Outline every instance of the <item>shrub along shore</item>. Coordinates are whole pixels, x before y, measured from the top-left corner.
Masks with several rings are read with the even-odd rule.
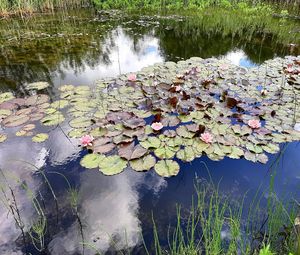
[[[60,0],[0,0],[0,17],[20,16],[24,17],[34,13],[47,12],[52,12],[57,9],[67,10],[71,9],[87,7],[97,9],[144,9],[148,10],[169,9],[178,10],[184,8],[186,9],[201,10],[208,7],[215,6],[227,8],[256,9],[272,10],[273,12],[278,9],[283,10],[283,14],[287,15],[290,12],[298,14],[300,13],[300,0],[293,0],[289,1],[285,0],[280,0],[276,1],[272,0],[259,1],[253,0],[244,0],[240,1],[236,0],[66,0],[68,1]]]

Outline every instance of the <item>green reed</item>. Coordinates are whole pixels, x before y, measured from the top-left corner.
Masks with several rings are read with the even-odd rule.
[[[46,12],[53,11],[58,8],[63,9],[67,9],[78,8],[86,6],[91,4],[90,1],[80,0],[70,0],[66,1],[62,0],[1,0],[0,5],[0,16],[19,15],[23,16],[26,15],[31,14],[35,12]]]
[[[158,230],[155,223],[155,217],[153,217],[153,227],[154,249],[153,254],[160,255],[168,254],[177,255],[191,255],[198,254],[225,255],[240,254],[246,255],[255,254],[267,255],[276,254],[297,254],[298,250],[299,234],[294,223],[300,206],[296,203],[287,199],[285,203],[276,196],[271,185],[268,190],[262,191],[260,187],[249,206],[244,205],[245,195],[237,201],[219,193],[219,188],[210,183],[201,183],[195,185],[196,198],[192,200],[187,219],[183,216],[179,204],[177,207],[177,222],[172,231],[167,232],[168,245],[162,245],[160,240],[164,240],[162,234]],[[225,228],[229,234],[229,240],[222,238],[221,233]],[[268,193],[267,204],[267,210],[263,203],[262,198]],[[147,247],[145,246],[146,251],[149,254]]]
[[[223,0],[91,0],[94,6],[99,9],[121,9],[125,8],[130,9],[141,9],[139,8],[148,9],[172,9],[179,10],[183,8],[188,9],[201,10],[205,8],[213,6],[217,6],[225,8],[240,8],[250,10],[250,11],[259,7],[269,7],[269,9],[287,9],[290,11],[299,12],[300,9],[299,0],[292,0],[290,1],[284,0]]]

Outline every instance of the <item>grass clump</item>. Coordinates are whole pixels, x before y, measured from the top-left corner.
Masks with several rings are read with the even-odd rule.
[[[272,192],[266,202],[263,198],[265,191],[258,196],[259,192],[252,203],[246,205],[244,202],[246,195],[236,202],[228,197],[219,193],[219,189],[210,184],[202,184],[196,186],[196,196],[192,203],[188,217],[183,216],[180,206],[177,206],[177,222],[175,227],[170,226],[167,235],[168,244],[164,245],[162,233],[159,232],[155,224],[154,216],[153,221],[154,250],[156,255],[170,254],[174,255],[189,254],[209,254],[213,255],[250,254],[264,255],[283,254],[297,254],[297,246],[299,239],[299,235],[294,224],[299,207],[294,203],[283,204]],[[265,208],[267,202],[267,211]]]

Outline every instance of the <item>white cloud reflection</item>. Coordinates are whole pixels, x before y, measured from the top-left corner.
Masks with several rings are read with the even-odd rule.
[[[20,212],[22,220],[25,226],[24,230],[27,232],[36,216],[36,211],[34,208],[30,197],[22,187],[21,189],[21,183],[24,183],[34,194],[39,189],[42,182],[39,178],[34,178],[33,175],[37,168],[41,168],[44,166],[49,153],[54,151],[51,156],[51,161],[59,164],[78,151],[77,147],[75,151],[74,148],[59,129],[56,129],[50,133],[50,138],[48,142],[44,144],[33,143],[30,138],[15,137],[13,132],[17,131],[13,129],[8,132],[9,139],[4,143],[0,144],[0,167],[2,171],[0,178],[0,184],[4,191],[0,193],[1,202],[0,207],[0,255],[12,254],[16,247],[15,241],[20,238],[21,230],[16,226],[15,221],[11,214],[5,206],[6,200],[5,196],[12,201],[13,200],[10,188],[14,191],[14,195],[16,199],[18,209]]]
[[[103,54],[99,56],[98,64],[94,67],[92,67],[87,63],[83,63],[84,67],[83,66],[84,71],[80,71],[74,70],[74,67],[61,67],[63,75],[58,74],[54,79],[54,84],[63,84],[67,82],[76,85],[81,85],[92,84],[98,79],[110,77],[114,77],[122,73],[134,72],[140,70],[144,67],[163,62],[164,60],[160,51],[159,44],[159,39],[154,37],[151,33],[141,36],[139,40],[135,42],[132,37],[127,34],[123,28],[119,27],[110,33],[109,33],[102,46]],[[102,59],[104,54],[106,60]]]
[[[139,203],[139,195],[138,188],[143,185],[146,188],[158,193],[160,189],[166,187],[166,181],[155,174],[151,175],[146,178],[143,174],[128,169],[123,173],[116,176],[106,177],[97,171],[85,171],[80,174],[80,184],[79,189],[80,205],[80,216],[84,226],[85,241],[90,243],[103,252],[110,248],[121,249],[134,246],[140,243],[140,221],[138,217]],[[30,138],[11,138],[1,145],[0,166],[5,169],[4,173],[10,181],[11,187],[16,191],[15,195],[18,202],[18,206],[27,230],[29,229],[32,222],[36,217],[36,213],[30,200],[24,191],[20,190],[20,184],[17,180],[25,182],[35,194],[42,185],[42,181],[38,178],[33,178],[34,169],[24,163],[16,162],[12,163],[11,159],[16,159],[29,162],[37,166],[42,167],[48,160],[53,165],[65,164],[69,161],[78,157],[79,148],[77,146],[76,141],[70,142],[61,131],[58,127],[50,133],[49,140],[44,144],[40,144],[32,143]],[[78,222],[73,222],[70,227],[56,234],[53,238],[49,245],[50,254],[55,255],[81,253],[81,239]],[[19,239],[19,245],[21,238],[21,232],[15,225],[14,220],[10,213],[7,217],[7,210],[1,202],[0,207],[0,254],[5,255],[14,254],[13,252],[18,250],[15,240]],[[66,204],[67,195],[66,193],[57,199]],[[94,254],[92,250],[88,250],[85,254]],[[70,210],[66,206],[60,210]],[[111,238],[116,242],[112,245]]]
[[[243,50],[239,49],[236,50],[230,51],[229,51],[223,58],[230,61],[232,63],[236,65],[241,66],[248,68],[256,66],[256,64],[251,61]]]

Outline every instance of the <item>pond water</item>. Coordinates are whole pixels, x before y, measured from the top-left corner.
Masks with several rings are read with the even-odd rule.
[[[100,171],[84,169],[79,163],[85,152],[64,135],[63,126],[53,129],[49,140],[42,144],[36,144],[27,138],[14,138],[0,144],[0,164],[2,171],[1,182],[4,187],[8,183],[14,191],[26,232],[37,216],[33,201],[34,196],[38,197],[48,221],[45,242],[46,251],[40,252],[31,243],[24,247],[20,230],[16,225],[13,216],[8,214],[3,202],[0,207],[0,251],[1,255],[12,254],[24,254],[26,250],[32,254],[82,254],[82,238],[80,226],[85,240],[104,253],[115,254],[119,250],[132,250],[132,254],[144,254],[141,233],[147,246],[151,247],[153,240],[152,212],[159,231],[165,233],[168,225],[176,220],[176,204],[181,204],[184,212],[189,210],[196,180],[212,180],[215,184],[220,183],[220,192],[239,202],[247,191],[246,204],[251,202],[258,189],[267,190],[274,177],[275,183],[275,190],[278,196],[299,199],[300,178],[299,143],[280,144],[285,152],[270,156],[267,164],[252,163],[244,159],[237,160],[226,158],[220,161],[212,161],[204,156],[189,163],[180,163],[181,169],[176,177],[164,178],[151,171],[144,173],[139,173],[129,169],[115,176],[104,176]],[[267,60],[279,56],[300,54],[299,48],[289,44],[299,44],[299,22],[286,20],[272,19],[273,30],[265,24],[269,31],[256,30],[261,26],[254,20],[245,22],[243,32],[238,33],[229,24],[211,23],[211,18],[199,20],[193,16],[163,14],[127,14],[116,12],[96,14],[88,11],[36,16],[26,21],[16,20],[0,21],[0,92],[11,91],[20,96],[28,95],[25,87],[29,82],[46,81],[52,85],[46,90],[51,99],[56,97],[56,88],[64,84],[83,85],[93,85],[99,79],[107,77],[115,77],[121,74],[138,71],[147,66],[168,61],[177,61],[196,56],[204,58],[215,57],[228,60],[237,65],[249,68],[257,66]],[[79,190],[79,204],[80,224],[69,204],[69,195],[67,191],[69,185]],[[40,173],[32,165],[44,170],[52,189]],[[84,254],[96,254],[92,249],[86,249]],[[31,190],[24,190],[22,184],[26,184]],[[266,203],[267,195],[262,199],[262,203]],[[281,31],[276,27],[284,27]],[[54,191],[57,202],[53,197]]]

